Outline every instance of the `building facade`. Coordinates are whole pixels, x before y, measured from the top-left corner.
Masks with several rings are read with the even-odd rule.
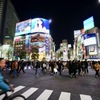
[[[15,26],[18,21],[19,23],[19,18],[15,10],[13,5],[10,0],[0,0],[0,57],[5,57],[3,58],[11,60],[13,56],[13,42],[15,34]]]
[[[13,41],[15,33],[15,26],[18,21],[19,23],[19,19],[17,14],[15,10],[13,5],[10,0],[0,0],[0,43],[1,45],[8,44],[12,46],[13,46]]]
[[[26,58],[24,59],[28,60],[33,59],[33,55],[36,54],[40,55],[37,57],[35,58],[41,60],[44,58],[48,58],[47,59],[51,57],[51,58],[53,57],[53,53],[54,49],[51,48],[54,48],[53,44],[53,40],[50,33],[50,24],[48,19],[42,18],[35,18],[31,19],[27,19],[27,20],[16,23],[16,29],[14,41],[14,53],[15,57],[18,57],[22,59],[21,55],[23,50],[23,52],[26,51]],[[37,51],[36,52],[32,49],[34,49],[37,48],[38,50],[38,54]]]

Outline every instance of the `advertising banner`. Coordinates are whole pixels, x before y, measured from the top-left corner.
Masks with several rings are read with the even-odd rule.
[[[32,34],[31,38],[31,42],[45,42],[45,38],[46,38],[45,34]]]
[[[50,31],[49,25],[49,23],[50,25],[49,20],[42,18],[33,18],[35,19],[30,19],[20,22],[16,23],[15,37],[16,36],[25,35],[31,33],[38,33],[36,32],[47,34],[45,33],[49,34],[49,29]]]
[[[39,49],[39,53],[45,53],[45,46],[44,46],[40,48]]]
[[[84,37],[84,46],[87,46],[97,44],[96,33],[92,33],[90,34],[86,34],[82,37]]]
[[[84,31],[88,30],[94,27],[94,19],[92,15],[91,17],[87,19],[84,21],[83,22],[84,27]]]
[[[20,42],[22,38],[22,36],[16,36],[18,37],[14,37],[14,42]]]
[[[31,36],[30,35],[26,35],[25,44],[25,48],[27,52],[30,52],[31,48],[31,43],[30,42]]]
[[[81,33],[81,31],[79,30],[75,30],[74,33],[74,38],[77,38]]]
[[[50,49],[49,44],[49,39],[50,38],[46,37],[45,41],[46,51],[47,55],[48,54]]]
[[[42,18],[34,18],[36,19],[32,19],[32,26],[31,29],[32,27],[31,32],[32,33],[36,32],[49,33],[49,20]]]
[[[31,32],[31,19],[27,20],[20,22],[16,24],[16,29],[15,36],[17,36],[29,33]]]
[[[91,45],[93,46],[89,46],[89,55],[96,55],[97,53],[97,46],[95,45]]]
[[[35,46],[36,47],[41,48],[45,46],[45,42],[31,42],[31,46]]]

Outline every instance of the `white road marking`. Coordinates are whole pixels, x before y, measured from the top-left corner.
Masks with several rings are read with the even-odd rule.
[[[92,100],[91,96],[87,95],[80,94],[80,96],[81,100]]]
[[[26,86],[19,86],[15,88],[14,87],[14,92],[7,92],[7,95],[10,96],[10,95],[15,93],[19,91],[25,87]],[[5,94],[4,94],[0,96],[0,100],[2,100],[4,98]]]
[[[70,93],[66,92],[61,92],[61,94],[59,98],[59,100],[70,100]]]
[[[54,91],[52,90],[46,90],[48,89],[44,90],[43,93],[35,100],[48,100],[48,99],[52,93]]]
[[[37,88],[31,88],[27,90],[27,91],[22,94],[20,95],[22,95],[26,98],[27,98],[31,95],[36,91],[39,89]]]

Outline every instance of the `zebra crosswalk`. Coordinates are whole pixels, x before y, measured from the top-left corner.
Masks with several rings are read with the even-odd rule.
[[[22,95],[28,100],[29,97],[33,95],[34,95],[34,94],[38,89],[39,91],[39,88],[33,87],[31,87],[28,89],[26,91],[25,87],[26,89],[26,86],[17,86],[16,88],[15,86],[15,91],[13,93],[14,94],[21,91],[21,90],[25,89],[25,90],[21,95]],[[51,97],[54,91],[53,90],[45,89],[45,91],[44,89],[42,93],[39,94],[41,95],[38,95],[38,98],[37,96],[35,100],[51,100],[49,98]],[[67,92],[64,92],[62,91],[59,96],[58,99],[59,100],[71,100],[71,93]],[[81,100],[93,100],[91,96],[90,95],[80,94],[79,93],[80,99]],[[0,100],[2,100],[5,95],[3,94],[4,95],[0,95]],[[7,93],[9,97],[12,93],[12,92],[7,92]]]

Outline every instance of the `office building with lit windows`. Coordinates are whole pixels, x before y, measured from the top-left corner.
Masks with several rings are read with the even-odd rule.
[[[0,0],[0,57],[5,57],[3,58],[10,59],[13,55],[13,49],[12,51],[13,47],[13,42],[15,34],[15,26],[18,21],[19,23],[19,18],[15,10],[13,5],[10,0]],[[11,47],[11,51],[10,49]]]
[[[14,35],[15,31],[15,26],[18,21],[19,23],[19,19],[17,14],[13,6],[13,5],[10,0],[0,0],[0,44],[2,45],[6,44],[13,45],[13,40],[15,33]]]

